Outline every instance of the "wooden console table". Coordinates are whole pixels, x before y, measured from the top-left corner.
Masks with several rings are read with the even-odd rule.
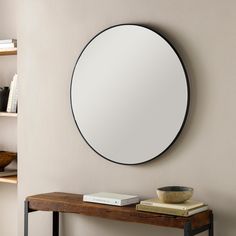
[[[83,195],[78,194],[62,193],[57,192],[53,193],[49,193],[36,195],[27,197],[25,201],[24,236],[28,236],[28,216],[30,212],[39,211],[48,211],[52,212],[53,231],[52,236],[59,236],[59,213],[72,213],[103,218],[128,222],[148,224],[159,226],[179,228],[184,230],[184,236],[192,236],[208,230],[209,236],[213,236],[213,215],[211,210],[202,212],[189,217],[183,217],[152,213],[137,211],[136,212],[135,205],[121,207],[83,202]]]

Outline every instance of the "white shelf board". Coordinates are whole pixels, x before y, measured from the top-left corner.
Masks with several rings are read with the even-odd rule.
[[[12,113],[4,112],[0,112],[0,117],[17,117],[17,113]]]

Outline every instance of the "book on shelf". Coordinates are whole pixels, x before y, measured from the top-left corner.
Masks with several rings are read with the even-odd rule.
[[[16,46],[15,48],[0,48],[0,52],[13,52],[17,50]]]
[[[17,47],[17,40],[15,39],[3,39],[5,40],[0,40],[0,52],[4,52],[9,51],[9,52],[11,51],[15,51]]]
[[[161,202],[158,198],[151,198],[153,199],[149,199],[141,201],[140,204],[150,206],[162,207],[169,208],[184,210],[189,210],[194,208],[199,207],[204,205],[204,203],[202,202],[191,200],[187,200],[186,202],[182,203],[175,204],[165,203]]]
[[[5,44],[0,44],[0,49],[9,49],[16,48],[17,47],[16,43],[7,43]]]
[[[17,80],[18,82],[17,74],[15,74],[12,81],[11,80],[10,89],[8,100],[7,107],[7,112],[12,113],[16,113],[17,111],[18,95],[18,84]]]
[[[14,176],[17,175],[17,170],[14,170],[8,169],[6,170],[5,170],[1,172],[0,173],[0,177]]]
[[[173,208],[160,207],[154,206],[149,206],[141,204],[137,204],[136,206],[136,210],[140,211],[156,213],[163,214],[179,216],[187,217],[204,211],[209,210],[208,205],[204,205],[194,208],[187,210],[185,210]]]
[[[1,41],[0,39],[0,44],[4,44],[13,43],[17,43],[17,40],[15,39],[2,39]]]
[[[83,196],[83,201],[95,203],[106,204],[108,205],[123,206],[138,203],[139,201],[139,200],[138,196],[129,195],[123,194],[112,193],[106,192],[98,192],[100,193],[88,194]]]

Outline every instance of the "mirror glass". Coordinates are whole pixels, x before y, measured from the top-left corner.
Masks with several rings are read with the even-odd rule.
[[[139,164],[150,160],[160,155],[174,142],[181,131],[186,118],[188,107],[189,93],[187,76],[182,62],[173,46],[162,36],[149,28],[138,25],[119,25],[108,28],[96,35],[85,47],[79,57],[74,68],[71,85],[71,103],[74,119],[81,134],[89,146],[102,157],[114,162],[124,164]]]

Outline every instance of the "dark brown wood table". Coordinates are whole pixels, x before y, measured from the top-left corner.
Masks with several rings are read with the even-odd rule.
[[[83,195],[77,194],[55,192],[53,193],[46,193],[27,197],[25,201],[24,236],[28,236],[28,217],[30,212],[39,211],[48,211],[52,212],[52,219],[53,225],[52,236],[59,236],[59,213],[72,213],[114,220],[129,222],[148,224],[159,226],[178,228],[184,230],[184,236],[192,236],[207,230],[209,236],[213,236],[213,215],[211,209],[188,217],[182,217],[138,211],[135,209],[135,205],[126,206],[122,207],[99,204],[83,202]]]

